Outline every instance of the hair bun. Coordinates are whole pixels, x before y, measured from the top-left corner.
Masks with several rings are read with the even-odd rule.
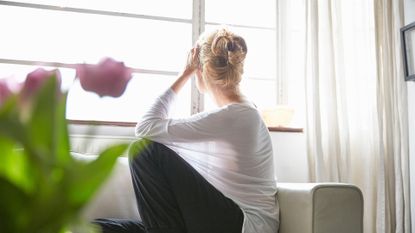
[[[207,33],[205,32],[199,39],[197,43],[200,48],[200,53],[199,53],[203,79],[211,86],[214,86],[223,89],[233,89],[237,88],[242,78],[244,62],[247,52],[247,47],[244,39],[225,28],[223,28]]]
[[[213,60],[215,67],[224,67],[228,65],[228,59],[223,56],[216,56]]]
[[[247,47],[245,41],[242,37],[234,35],[229,32],[225,30],[220,30],[216,35],[212,41],[211,50],[214,55],[217,57],[222,57],[225,59],[220,58],[220,62],[216,57],[215,61],[215,66],[222,67],[230,63],[230,64],[235,65],[244,61],[247,51]]]
[[[228,52],[228,44],[230,41],[227,37],[227,36],[221,33],[218,33],[214,39],[213,39],[211,47],[212,53],[217,56],[224,55]]]
[[[245,59],[247,51],[247,47],[245,42],[243,38],[238,36],[233,36],[230,42],[229,44],[228,42],[228,60],[230,64],[235,65],[236,65],[243,62]]]
[[[242,52],[246,54],[247,52],[247,48],[245,40],[241,37],[239,36],[235,36],[231,39],[233,39],[233,44],[235,44]]]
[[[227,47],[228,51],[233,52],[235,50],[235,46],[234,41],[230,41],[227,43]]]

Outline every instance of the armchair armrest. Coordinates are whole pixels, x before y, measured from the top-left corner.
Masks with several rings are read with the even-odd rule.
[[[280,226],[279,233],[330,233],[334,232],[339,233],[363,233],[363,197],[361,191],[355,186],[350,184],[334,183],[278,183],[278,199],[280,210]]]

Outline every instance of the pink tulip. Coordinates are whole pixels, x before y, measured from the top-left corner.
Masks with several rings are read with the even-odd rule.
[[[42,85],[47,79],[52,77],[53,75],[57,80],[57,87],[61,88],[60,87],[61,83],[61,74],[59,70],[55,69],[56,70],[51,70],[49,71],[42,68],[39,68],[35,70],[28,74],[22,88],[21,94],[24,99],[26,99],[34,94]]]
[[[84,64],[79,64],[76,66],[77,76],[79,78],[81,85],[84,90],[94,92],[101,96],[108,96],[117,97],[121,96],[124,92],[129,81],[130,81],[132,73],[131,69],[125,66],[123,62],[116,61],[111,58],[106,58],[101,60],[98,65]]]
[[[12,92],[8,83],[6,80],[0,80],[0,106],[4,103],[7,98],[12,94]]]

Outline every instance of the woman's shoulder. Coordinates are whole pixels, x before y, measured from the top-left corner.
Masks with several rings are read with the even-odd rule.
[[[222,122],[228,120],[237,122],[257,120],[261,118],[261,117],[255,105],[248,101],[242,101],[244,102],[231,103],[221,107],[204,111],[197,114],[193,115],[193,119],[197,119],[212,118],[220,120]]]
[[[259,116],[259,113],[257,108],[256,107],[252,102],[248,101],[242,101],[244,102],[232,103],[226,106],[225,110],[230,112],[237,113],[242,113],[255,116]]]

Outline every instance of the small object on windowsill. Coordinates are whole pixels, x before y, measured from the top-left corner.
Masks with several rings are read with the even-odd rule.
[[[268,127],[286,127],[291,123],[294,113],[294,109],[288,106],[282,105],[276,105],[278,106],[263,109],[261,112],[263,119],[265,123]]]
[[[261,112],[264,121],[270,131],[287,132],[303,132],[303,128],[294,128],[290,126],[294,113],[294,109],[288,106],[282,105],[277,105],[277,106],[270,108],[263,109]]]

